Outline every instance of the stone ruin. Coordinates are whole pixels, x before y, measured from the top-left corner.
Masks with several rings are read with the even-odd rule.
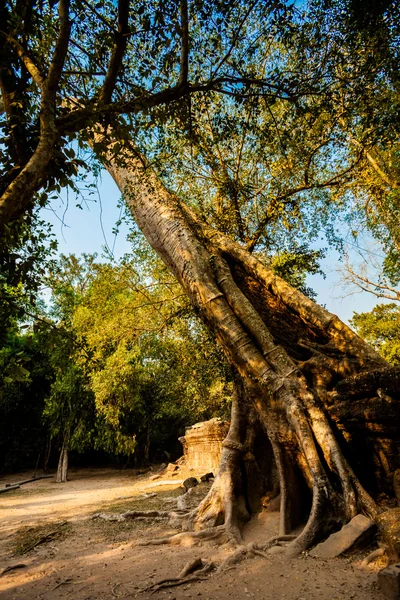
[[[222,449],[222,442],[228,433],[229,423],[218,418],[214,418],[204,422],[197,423],[186,429],[185,436],[180,437],[179,440],[183,446],[184,460],[186,466],[197,471],[210,472],[216,473],[219,465]]]

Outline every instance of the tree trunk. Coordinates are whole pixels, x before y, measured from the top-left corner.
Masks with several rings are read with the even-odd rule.
[[[249,515],[250,503],[246,495],[246,471],[241,457],[253,452],[249,445],[255,436],[254,417],[263,428],[264,446],[272,448],[281,489],[281,534],[287,534],[299,520],[299,497],[308,508],[308,520],[302,532],[292,544],[292,552],[298,552],[312,545],[327,529],[343,523],[362,511],[374,515],[380,509],[361,483],[357,460],[360,440],[352,433],[360,426],[371,443],[362,459],[373,468],[362,481],[371,493],[383,489],[388,494],[394,493],[387,485],[394,468],[399,439],[386,434],[384,409],[375,411],[374,427],[368,428],[369,413],[380,395],[387,396],[386,405],[398,416],[400,398],[393,377],[394,370],[370,347],[337,318],[290,286],[239,245],[203,222],[162,185],[143,159],[134,152],[126,155],[123,167],[110,156],[106,163],[138,225],[149,242],[180,282],[205,323],[213,332],[231,364],[239,373],[244,393],[237,393],[232,409],[232,426],[225,444],[219,472],[212,489],[193,515],[192,524],[194,529],[225,521],[230,538],[240,539],[239,524]],[[263,470],[257,465],[252,469],[253,477],[259,477]]]
[[[64,440],[60,453],[57,471],[56,480],[57,483],[64,483],[68,481],[68,440],[64,438]]]
[[[144,447],[144,453],[143,451],[144,457],[143,462],[145,466],[149,465],[150,463],[150,452],[151,434],[150,423],[151,422],[147,421],[146,430],[146,435]]]
[[[48,468],[52,447],[51,448],[52,441],[51,436],[52,435],[48,434],[44,455],[43,469],[46,474],[48,472]]]

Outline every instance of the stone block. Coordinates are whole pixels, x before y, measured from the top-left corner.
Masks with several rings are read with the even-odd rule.
[[[378,582],[381,590],[385,597],[391,600],[400,600],[400,563],[397,563],[386,568],[382,570],[378,573]]]
[[[371,540],[376,530],[375,522],[360,514],[355,517],[339,531],[329,536],[327,540],[317,545],[310,553],[311,556],[324,559],[334,558],[356,546],[359,547],[368,544]]]
[[[184,450],[185,463],[189,469],[193,469],[197,471],[212,472],[216,473],[218,469],[222,451],[222,442],[226,437],[230,424],[217,418],[207,421],[198,423],[187,429],[184,437],[179,438]]]

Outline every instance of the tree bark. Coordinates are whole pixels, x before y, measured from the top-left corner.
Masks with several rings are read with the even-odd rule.
[[[375,502],[361,484],[352,462],[358,451],[352,435],[352,422],[354,418],[366,421],[366,412],[353,414],[344,394],[346,383],[356,376],[367,384],[362,396],[369,407],[378,395],[374,373],[390,387],[393,370],[378,354],[336,317],[294,289],[239,245],[203,222],[162,185],[143,157],[128,149],[122,164],[109,155],[105,165],[116,182],[138,225],[149,242],[180,282],[205,323],[213,332],[231,364],[240,375],[246,394],[236,394],[237,400],[233,403],[232,426],[225,445],[218,476],[210,493],[194,513],[193,524],[194,529],[224,520],[232,537],[240,540],[239,525],[249,512],[244,487],[243,471],[239,467],[238,452],[246,453],[248,449],[242,440],[231,443],[231,437],[246,429],[246,424],[236,425],[239,413],[248,426],[253,411],[272,447],[280,480],[281,498],[281,534],[287,534],[299,519],[298,491],[308,489],[311,496],[308,519],[303,531],[292,544],[292,552],[298,552],[312,545],[327,528],[344,523],[361,511],[374,515],[379,510]],[[397,438],[379,449],[385,469],[371,458],[374,468],[365,484],[371,491],[377,490],[387,478],[387,472],[395,469],[393,447],[399,448]],[[399,415],[399,391],[391,394],[392,408]],[[375,438],[371,446],[373,454],[377,449]],[[339,410],[344,402],[346,411]]]
[[[57,471],[56,480],[57,483],[64,483],[68,481],[68,440],[64,440],[60,453]]]
[[[43,469],[46,474],[48,472],[48,468],[52,447],[52,441],[51,436],[52,435],[48,434],[47,439],[44,455]]]

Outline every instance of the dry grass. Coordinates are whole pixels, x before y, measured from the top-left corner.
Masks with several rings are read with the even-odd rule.
[[[131,542],[136,536],[132,538],[132,534],[147,531],[154,527],[161,527],[158,518],[142,520],[128,519],[124,521],[120,521],[112,522],[101,519],[96,519],[87,521],[93,535],[96,535],[97,541],[118,542]],[[168,499],[177,497],[182,494],[183,488],[179,487],[170,490],[157,492],[157,496],[149,498],[143,498],[139,496],[119,499],[117,502],[108,503],[100,507],[96,512],[111,513],[122,513],[129,510],[147,511],[148,510],[166,510],[175,508],[175,503],[169,503]]]
[[[12,555],[19,556],[26,554],[38,546],[44,544],[57,540],[58,542],[64,539],[72,533],[72,528],[68,522],[64,521],[57,521],[53,522],[40,524],[34,527],[21,527],[14,535],[11,544]]]
[[[127,510],[168,510],[169,505],[172,509],[175,505],[172,503],[168,503],[168,498],[176,498],[182,494],[184,490],[182,486],[176,488],[157,492],[157,495],[149,498],[145,498],[138,496],[134,496],[127,498],[122,498],[115,502],[109,503],[95,512],[107,512],[114,513],[123,512]]]

